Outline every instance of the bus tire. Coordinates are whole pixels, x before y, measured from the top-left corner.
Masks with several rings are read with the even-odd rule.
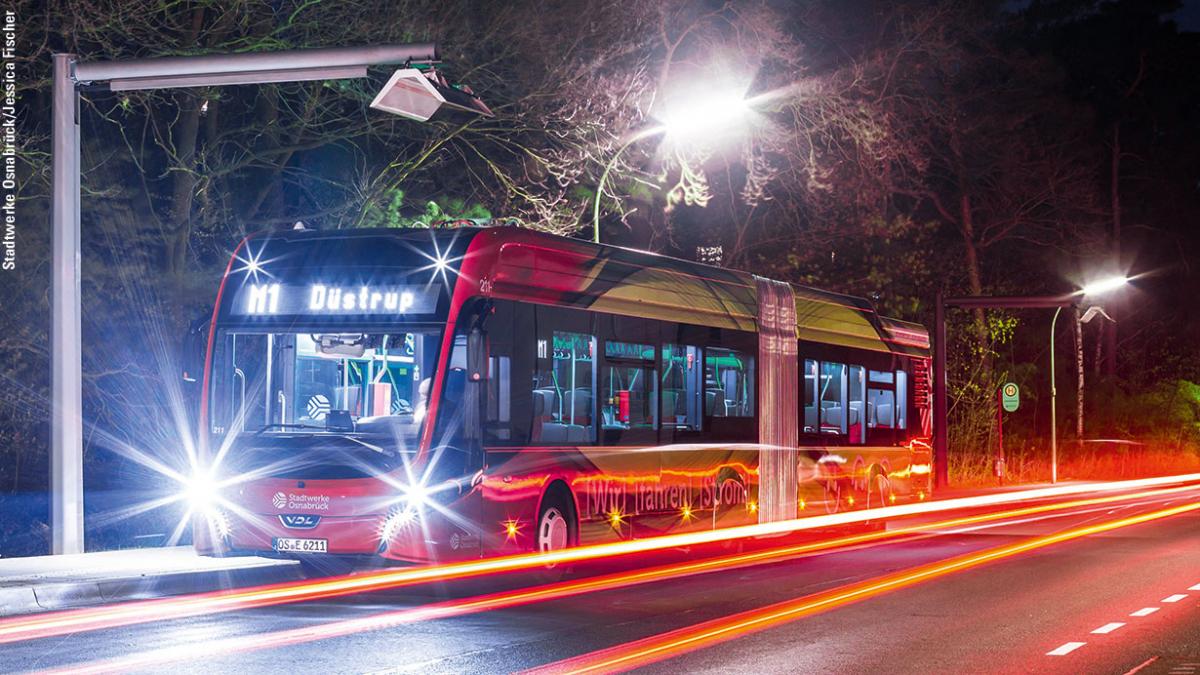
[[[866,503],[868,508],[876,508],[888,506],[892,492],[890,481],[884,472],[877,467],[874,467],[867,484]]]
[[[561,550],[574,546],[578,539],[578,524],[569,490],[559,482],[549,488],[542,499],[537,519],[537,527],[535,539],[535,552],[542,553]],[[551,564],[543,567],[543,576],[554,579],[561,578],[566,572],[565,565]]]

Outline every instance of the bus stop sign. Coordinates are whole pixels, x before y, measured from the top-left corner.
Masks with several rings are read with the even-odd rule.
[[[1011,413],[1017,411],[1019,404],[1019,388],[1017,384],[1010,382],[1003,385],[1001,390],[1002,406],[1005,411]]]

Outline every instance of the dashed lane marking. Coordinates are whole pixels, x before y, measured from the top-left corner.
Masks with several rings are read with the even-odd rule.
[[[1093,634],[1108,634],[1126,625],[1124,622],[1110,622],[1092,631]]]
[[[1085,642],[1068,642],[1045,654],[1049,656],[1061,656],[1066,655],[1085,645]]]
[[[1187,590],[1196,591],[1200,591],[1200,584],[1196,584],[1188,588]]]
[[[1178,602],[1188,597],[1187,594],[1174,594],[1162,599],[1161,602],[1166,603],[1173,603]]]
[[[1131,613],[1130,616],[1138,617],[1142,617],[1147,616],[1159,610],[1159,607],[1146,607]]]

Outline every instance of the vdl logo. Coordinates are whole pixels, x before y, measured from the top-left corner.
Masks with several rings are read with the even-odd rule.
[[[287,505],[288,501],[286,493],[281,492],[276,492],[272,498],[272,503],[275,508],[283,508]]]

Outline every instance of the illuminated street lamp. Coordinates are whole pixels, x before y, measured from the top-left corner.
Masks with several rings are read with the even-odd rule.
[[[947,345],[945,311],[950,307],[966,309],[1056,309],[1052,322],[1050,350],[1051,358],[1051,409],[1052,483],[1057,481],[1057,435],[1055,414],[1054,333],[1058,316],[1063,307],[1077,307],[1080,298],[1099,295],[1110,292],[1127,284],[1129,280],[1125,275],[1097,280],[1070,294],[1054,296],[980,296],[946,297],[939,290],[935,303],[933,377],[933,455],[935,488],[945,488],[949,486],[948,461],[948,400],[946,371]]]
[[[662,134],[679,139],[693,139],[731,129],[744,119],[750,108],[748,102],[741,93],[734,94],[726,92],[707,96],[700,96],[684,101],[663,116],[662,124],[646,127],[632,134],[619,148],[606,165],[597,186],[593,216],[593,237],[595,243],[600,243],[600,204],[605,184],[609,174],[625,150],[638,141],[651,136]]]
[[[1050,333],[1050,383],[1051,389],[1050,404],[1052,472],[1051,483],[1057,483],[1057,444],[1056,399],[1055,348],[1055,332],[1057,319],[1064,305],[1056,308],[1052,321]],[[1098,280],[1087,284],[1072,296],[1092,297],[1104,294],[1125,286],[1128,282],[1128,278],[1124,276],[1115,276]],[[1094,307],[1088,310],[1089,320],[1097,314],[1091,310],[1104,311]]]
[[[1094,296],[1104,294],[1125,286],[1129,282],[1129,278],[1122,275],[1100,279],[1089,283],[1079,289],[1078,294],[1085,296]]]

